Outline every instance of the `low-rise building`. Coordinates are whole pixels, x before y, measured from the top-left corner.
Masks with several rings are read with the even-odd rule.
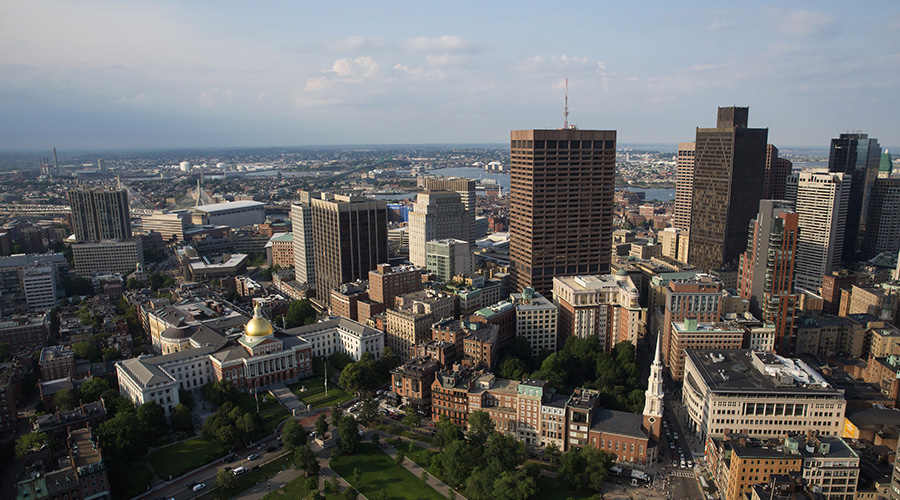
[[[745,350],[689,350],[686,355],[682,399],[687,415],[686,429],[699,438],[722,437],[730,433],[742,433],[754,438],[780,437],[790,433],[803,433],[815,429],[822,435],[840,435],[843,427],[846,400],[842,392],[834,388],[817,372],[801,360],[780,357],[770,353]]]
[[[703,349],[733,350],[742,348],[746,331],[735,322],[699,322],[695,319],[689,318],[683,321],[673,322],[671,329],[671,336],[672,354],[669,360],[669,366],[670,376],[675,380],[681,380],[684,372],[684,358],[686,350]]]
[[[526,287],[521,294],[511,294],[511,301],[515,306],[516,328],[516,336],[525,338],[532,346],[532,356],[537,359],[543,349],[552,352],[556,352],[558,348],[558,308],[554,304],[530,287]]]
[[[439,361],[430,357],[416,357],[397,367],[391,371],[392,379],[392,390],[396,392],[403,404],[410,405],[418,411],[430,415],[431,411],[431,397],[432,385],[435,379],[435,374],[443,367]]]
[[[385,333],[381,331],[342,317],[334,318],[335,317],[312,324],[285,330],[284,333],[301,337],[311,343],[312,355],[318,357],[327,357],[336,352],[343,352],[357,362],[365,352],[371,353],[375,360],[380,360],[385,346]]]
[[[411,346],[431,340],[431,328],[432,324],[442,319],[452,317],[454,300],[450,295],[430,290],[401,295],[396,298],[396,307],[385,312],[386,342],[398,358],[405,361],[411,357]]]
[[[75,364],[74,359],[74,355],[71,348],[67,346],[55,345],[57,346],[46,347],[41,350],[39,361],[41,376],[43,380],[50,380],[64,378],[73,378]]]
[[[95,272],[108,273],[119,273],[126,275],[134,271],[138,265],[144,266],[143,248],[140,237],[132,239],[124,240],[106,240],[98,242],[81,242],[72,244],[72,248],[76,275],[88,278]]]
[[[49,333],[49,314],[36,314],[34,315],[21,315],[0,319],[0,343],[8,344],[10,355],[30,356],[33,352],[46,346]]]
[[[19,381],[18,371],[13,363],[8,362],[0,364],[0,430],[7,436],[13,436],[17,427],[17,405]]]

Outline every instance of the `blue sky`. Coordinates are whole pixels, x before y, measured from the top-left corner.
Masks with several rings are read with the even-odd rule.
[[[900,2],[877,1],[856,5],[840,2],[669,2],[400,2],[60,1],[32,0],[6,3],[0,16],[0,149],[308,145],[316,144],[506,142],[510,129],[561,127],[564,79],[569,78],[570,121],[586,129],[617,129],[620,142],[675,142],[693,139],[694,127],[714,127],[716,106],[750,106],[750,126],[769,128],[769,141],[778,145],[825,145],[840,132],[861,129],[885,145],[900,144]]]

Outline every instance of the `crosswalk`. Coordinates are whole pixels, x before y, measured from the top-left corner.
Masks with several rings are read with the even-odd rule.
[[[685,471],[677,470],[672,472],[671,471],[670,475],[689,478],[695,478],[696,476],[694,472],[690,471]]]

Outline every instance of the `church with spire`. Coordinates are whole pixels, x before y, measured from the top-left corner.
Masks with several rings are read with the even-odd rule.
[[[616,455],[617,462],[638,465],[648,465],[659,460],[660,444],[660,437],[662,430],[664,392],[662,374],[663,367],[661,358],[659,340],[657,340],[654,360],[651,367],[647,390],[645,394],[645,406],[642,414],[605,409],[599,406],[599,391],[587,389],[577,389],[566,404],[568,433],[568,447],[593,446]]]

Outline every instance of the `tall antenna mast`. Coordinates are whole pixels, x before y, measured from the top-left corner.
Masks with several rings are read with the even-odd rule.
[[[566,77],[565,82],[565,94],[564,117],[564,124],[563,129],[569,129],[568,116],[569,116],[568,105],[567,89],[568,85],[568,80]]]

